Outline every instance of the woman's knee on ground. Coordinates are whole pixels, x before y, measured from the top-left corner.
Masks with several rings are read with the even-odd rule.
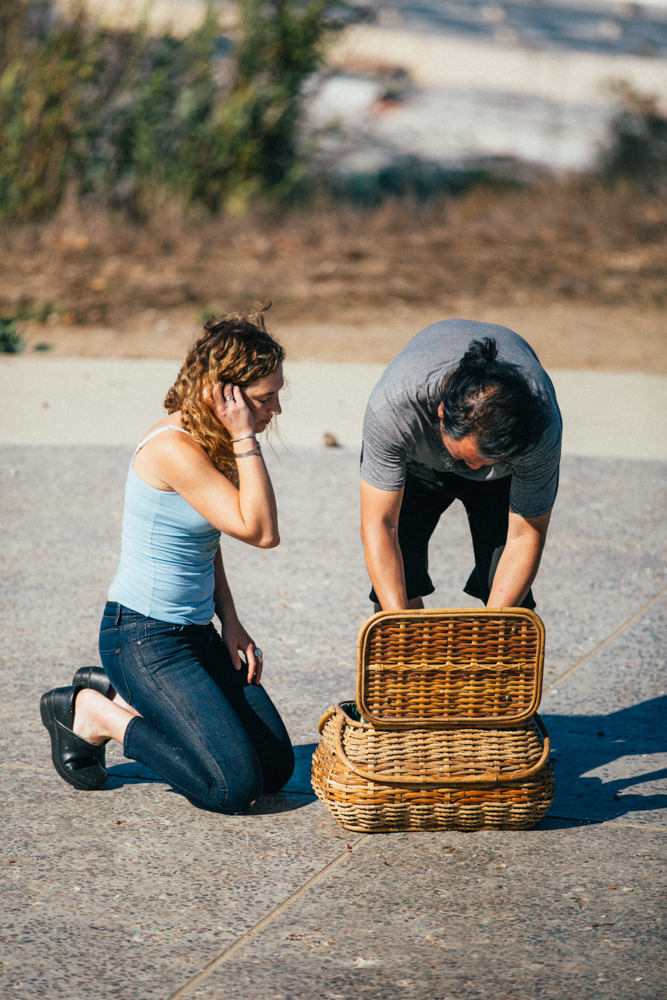
[[[231,815],[245,812],[264,792],[264,782],[261,767],[257,759],[249,758],[241,762],[235,761],[234,767],[224,771],[220,769],[209,776],[206,793],[193,799],[199,805],[208,810]]]

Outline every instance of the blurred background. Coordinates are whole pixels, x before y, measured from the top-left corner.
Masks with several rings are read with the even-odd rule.
[[[206,316],[271,299],[270,327],[280,335],[292,360],[387,362],[427,322],[461,315],[508,324],[532,342],[546,366],[665,372],[667,273],[667,2],[623,3],[606,0],[399,0],[393,4],[328,0],[240,0],[236,3],[183,0],[90,0],[75,7],[62,0],[2,0],[0,15],[0,351],[40,351],[62,356],[181,358]]]

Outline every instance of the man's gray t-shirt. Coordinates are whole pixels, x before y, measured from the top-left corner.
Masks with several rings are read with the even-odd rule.
[[[461,319],[438,322],[421,331],[388,366],[370,397],[365,416],[361,465],[363,481],[381,490],[398,491],[404,486],[407,468],[424,478],[429,469],[452,472],[469,479],[486,481],[512,475],[510,505],[513,512],[524,517],[538,517],[552,510],[557,491],[561,443],[562,423],[553,385],[530,346],[518,335],[505,327]],[[498,346],[498,359],[516,366],[534,389],[543,393],[549,404],[549,424],[538,444],[524,453],[503,462],[473,470],[452,458],[442,444],[437,413],[445,377],[457,367],[472,341],[494,338]]]

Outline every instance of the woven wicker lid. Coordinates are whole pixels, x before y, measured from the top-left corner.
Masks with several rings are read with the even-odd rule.
[[[487,726],[510,725],[530,718],[537,709],[541,695],[544,648],[544,627],[536,613],[523,609],[481,609],[475,608],[380,612],[368,620],[359,633],[356,700],[361,716],[377,728],[405,728],[415,726]]]

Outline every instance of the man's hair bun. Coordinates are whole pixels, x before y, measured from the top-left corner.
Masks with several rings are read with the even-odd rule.
[[[486,337],[482,341],[476,340],[471,341],[468,349],[461,360],[459,367],[462,368],[489,364],[496,360],[498,353],[498,348],[496,340],[492,338]]]

